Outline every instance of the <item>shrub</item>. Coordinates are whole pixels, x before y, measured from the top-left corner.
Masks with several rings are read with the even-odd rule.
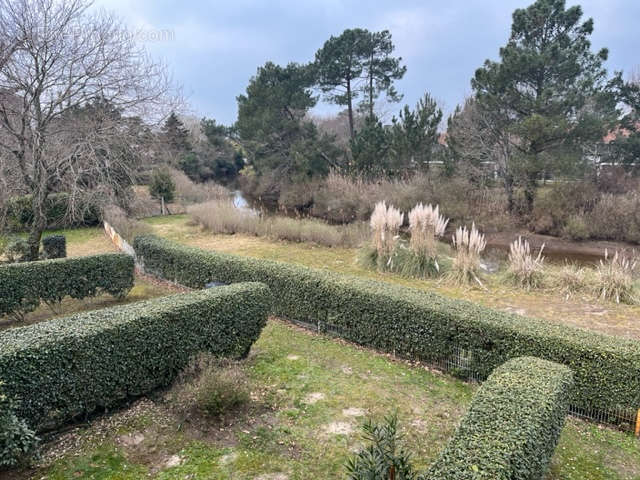
[[[608,251],[605,250],[605,259],[600,261],[597,269],[598,293],[602,299],[612,300],[618,303],[625,303],[632,304],[636,302],[634,294],[633,276],[638,266],[637,260],[631,259],[616,251],[612,257],[609,256]]]
[[[30,252],[29,244],[26,239],[19,237],[9,240],[5,249],[5,254],[9,263],[23,262],[27,260],[29,256]]]
[[[523,357],[512,360],[497,368],[474,395],[470,408],[453,436],[435,463],[429,469],[424,479],[446,479],[539,480],[543,478],[548,468],[567,414],[572,385],[572,374],[570,369],[562,365],[531,357]]]
[[[456,250],[456,254],[452,266],[451,276],[456,283],[465,284],[476,282],[482,287],[482,283],[479,277],[480,269],[480,255],[486,246],[486,241],[484,235],[480,234],[473,223],[470,231],[465,227],[458,227],[453,238],[453,244]]]
[[[38,446],[38,440],[33,431],[27,426],[25,422],[17,417],[14,412],[15,406],[13,401],[3,393],[2,384],[0,380],[0,469],[13,467],[27,463],[31,458],[37,454]]]
[[[79,218],[73,219],[68,218],[67,214],[69,207],[69,196],[66,192],[49,195],[45,207],[48,224],[47,228],[59,228],[75,226],[84,226],[95,225],[99,223],[99,209],[94,205],[82,205],[80,209],[82,213]],[[7,225],[10,230],[17,231],[27,230],[33,220],[32,199],[31,195],[17,196],[11,197],[7,203]]]
[[[165,169],[157,169],[153,172],[149,188],[149,192],[152,198],[159,200],[161,200],[166,203],[170,203],[174,201],[176,187],[169,171]]]
[[[586,211],[590,211],[599,199],[599,194],[595,185],[590,182],[579,181],[577,182],[558,182],[540,191],[535,200],[531,221],[531,227],[535,232],[556,235],[561,235],[572,217],[576,217]]]
[[[604,194],[587,217],[587,222],[589,226],[592,237],[601,239],[633,242],[640,243],[640,195],[635,192],[620,195]]]
[[[462,349],[470,361],[461,373],[483,379],[495,368],[511,358],[526,355],[535,356],[567,365],[574,371],[576,382],[572,403],[579,408],[604,410],[620,408],[637,409],[640,389],[640,344],[635,341],[490,309],[470,302],[446,298],[431,292],[278,262],[205,251],[150,236],[136,238],[135,247],[138,258],[149,272],[190,287],[199,288],[212,281],[227,283],[243,281],[260,281],[269,285],[276,298],[272,311],[274,315],[311,324],[321,330],[328,328],[348,340],[400,356],[428,362],[456,359]]]
[[[263,328],[270,305],[270,291],[263,284],[239,284],[186,294],[180,294],[61,318],[25,327],[8,330],[0,334],[0,380],[5,381],[5,393],[16,400],[15,414],[36,432],[57,427],[77,417],[88,414],[100,408],[109,408],[130,397],[140,395],[159,387],[168,385],[194,354],[205,352],[218,356],[237,358],[245,356]]]
[[[409,224],[409,228],[411,236],[410,241],[410,246],[417,254],[428,257],[435,258],[437,253],[436,250],[436,239],[443,236],[449,220],[439,213],[439,205],[434,207],[430,204],[425,207],[421,202],[408,213]]]
[[[509,262],[508,272],[514,281],[521,286],[527,288],[536,287],[541,284],[544,261],[543,253],[545,244],[543,244],[535,258],[532,254],[528,240],[522,240],[522,237],[517,237],[519,238],[510,244],[510,250],[508,258]]]
[[[346,464],[347,478],[351,480],[363,480],[376,479],[385,480],[389,479],[402,480],[415,480],[417,476],[411,464],[411,456],[404,448],[399,445],[402,439],[397,427],[397,414],[386,417],[382,423],[376,423],[369,419],[362,425],[363,440],[369,444],[360,450],[356,455],[348,459]]]
[[[579,241],[588,239],[590,236],[590,231],[586,221],[584,215],[580,215],[576,214],[569,217],[565,225],[562,230],[562,236],[570,239]]]
[[[67,256],[66,247],[66,237],[63,235],[53,235],[45,237],[42,241],[44,259],[48,259],[64,258]]]
[[[236,364],[222,363],[218,362],[213,364],[207,365],[198,379],[196,387],[197,391],[196,398],[197,405],[199,409],[212,416],[217,416],[243,405],[249,401],[250,397],[249,383],[243,370]]]
[[[57,303],[67,296],[79,299],[105,292],[115,296],[124,296],[133,287],[134,277],[134,262],[131,256],[123,254],[102,254],[76,258],[47,260],[6,265],[0,266],[0,315],[11,315],[18,319],[22,319],[24,314],[37,308],[41,301],[48,303]]]

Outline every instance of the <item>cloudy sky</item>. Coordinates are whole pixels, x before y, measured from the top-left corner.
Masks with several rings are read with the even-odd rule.
[[[151,54],[166,61],[184,90],[194,114],[213,118],[230,125],[236,118],[236,96],[243,92],[257,67],[269,60],[283,64],[291,61],[304,62],[312,60],[315,52],[331,35],[337,35],[346,28],[361,27],[373,30],[387,29],[391,31],[398,55],[402,57],[409,70],[396,87],[404,96],[403,103],[414,104],[426,90],[439,100],[446,112],[450,112],[470,91],[470,79],[474,71],[487,58],[497,58],[499,48],[509,37],[512,10],[529,5],[532,0],[425,0],[421,1],[273,0],[181,0],[97,0],[96,7],[114,11],[141,33]],[[586,17],[594,17],[595,29],[592,41],[594,49],[609,47],[608,69],[627,72],[640,65],[640,0],[580,0]],[[321,114],[332,111],[331,107],[320,105],[316,110]],[[387,110],[394,114],[398,107],[392,106]]]

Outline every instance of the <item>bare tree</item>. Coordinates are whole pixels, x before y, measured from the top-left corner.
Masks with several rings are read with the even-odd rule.
[[[492,168],[502,181],[508,200],[508,207],[511,212],[514,208],[514,183],[516,174],[512,161],[512,146],[513,140],[506,131],[503,122],[504,117],[485,109],[472,98],[467,98],[462,108],[458,107],[454,113],[449,119],[447,133],[447,143],[458,162],[462,163],[470,176],[480,176],[485,174],[487,167]]]
[[[151,118],[161,114],[173,89],[165,67],[152,61],[131,32],[114,16],[105,12],[91,12],[88,0],[0,0],[0,42],[3,46],[3,63],[0,74],[0,147],[6,155],[0,156],[1,162],[13,162],[32,197],[33,218],[28,237],[31,259],[37,258],[41,236],[47,224],[46,207],[48,196],[55,192],[68,192],[70,197],[70,214],[77,208],[77,200],[86,195],[94,195],[101,191],[116,191],[131,180],[132,169],[130,149],[135,147],[140,128],[134,118]]]

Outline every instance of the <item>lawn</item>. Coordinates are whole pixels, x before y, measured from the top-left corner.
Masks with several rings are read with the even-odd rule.
[[[186,214],[146,219],[156,234],[187,245],[224,252],[301,264],[314,268],[327,269],[339,272],[367,277],[426,290],[435,291],[449,297],[466,299],[492,308],[576,326],[610,334],[640,339],[640,306],[635,306],[595,301],[592,297],[575,296],[567,299],[560,293],[545,291],[530,291],[508,286],[494,278],[489,277],[484,280],[486,289],[460,287],[438,280],[423,280],[403,278],[396,274],[372,272],[356,264],[357,250],[346,248],[331,248],[308,244],[268,240],[264,238],[242,235],[213,235],[192,224]]]
[[[10,472],[8,480],[41,479],[183,479],[284,480],[344,477],[343,462],[360,444],[359,426],[369,415],[378,418],[397,410],[406,445],[414,452],[414,463],[422,469],[435,459],[469,405],[475,386],[419,365],[412,364],[272,319],[241,366],[251,380],[251,404],[219,419],[196,415],[175,404],[169,391],[161,391],[133,402],[130,406],[48,438],[40,466],[34,470]],[[568,417],[547,480],[609,479],[627,480],[640,479],[640,447],[634,436]],[[175,240],[203,247],[301,263],[358,274],[360,270],[350,258],[354,251],[271,242],[249,237],[212,237],[189,225],[183,216],[148,220],[157,232]],[[146,285],[147,278],[138,278],[132,295],[139,299],[161,295],[166,285]],[[75,242],[87,238],[100,245],[99,232],[76,232],[68,236],[70,252]],[[365,275],[408,284],[415,282],[362,271]],[[423,289],[434,282],[416,282]],[[444,292],[457,290],[435,285]]]

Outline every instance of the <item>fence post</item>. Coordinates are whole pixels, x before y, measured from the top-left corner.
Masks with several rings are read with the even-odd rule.
[[[637,416],[636,416],[635,435],[636,437],[640,437],[640,409],[638,409]]]

